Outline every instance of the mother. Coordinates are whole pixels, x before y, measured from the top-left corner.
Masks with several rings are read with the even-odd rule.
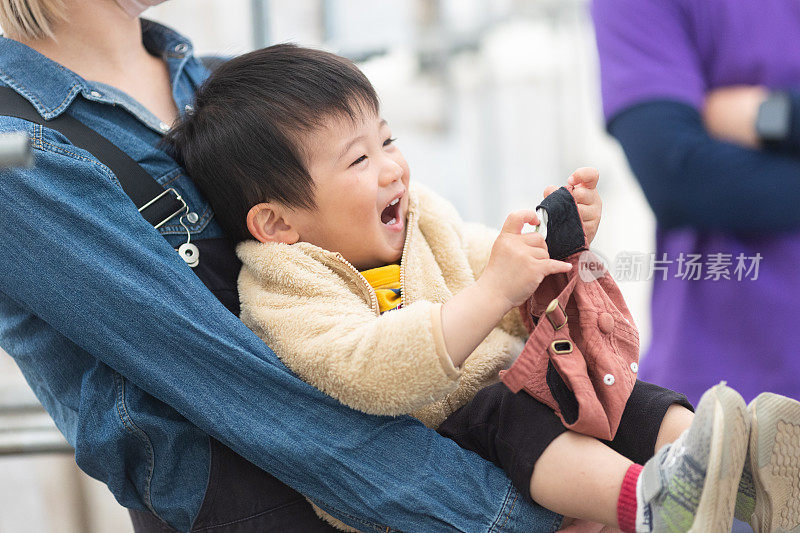
[[[239,266],[207,204],[184,173],[158,146],[159,138],[180,113],[190,109],[193,94],[208,72],[192,55],[191,42],[172,30],[137,17],[149,2],[124,0],[2,0],[0,22],[8,37],[0,39],[0,82],[25,98],[35,109],[37,121],[0,116],[0,133],[24,129],[33,139],[36,167],[0,173],[0,345],[15,359],[36,394],[73,447],[79,467],[106,484],[120,503],[132,510],[136,531],[193,530],[215,527],[215,531],[310,531],[326,529],[292,486],[347,523],[362,530],[394,528],[416,531],[551,531],[561,518],[523,500],[500,470],[408,418],[376,418],[351,411],[292,376],[267,347],[237,319],[234,280]],[[107,165],[42,122],[65,114],[78,119],[117,145],[165,188],[173,187],[189,205],[182,218],[174,217],[157,229],[143,219]],[[227,309],[173,250],[187,239],[185,223],[195,243],[202,241],[198,273]]]

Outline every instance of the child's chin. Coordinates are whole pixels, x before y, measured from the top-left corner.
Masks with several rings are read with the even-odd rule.
[[[387,254],[387,257],[386,264],[390,264],[399,262],[401,260],[402,256],[402,250],[398,250],[400,251],[393,252],[389,254]]]

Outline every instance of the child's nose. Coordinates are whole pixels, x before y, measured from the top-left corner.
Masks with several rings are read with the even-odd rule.
[[[400,164],[390,158],[387,157],[381,172],[380,180],[382,185],[387,185],[402,178],[403,173],[403,169]]]

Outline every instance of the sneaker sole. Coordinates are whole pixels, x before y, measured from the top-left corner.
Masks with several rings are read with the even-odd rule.
[[[755,532],[762,533],[800,533],[800,403],[785,397],[765,392],[752,401],[750,409],[751,423],[750,446],[750,458],[756,494],[755,510],[750,523]]]
[[[715,411],[711,444],[704,486],[690,533],[729,533],[731,529],[739,482],[747,453],[749,426],[745,402],[737,392],[723,385],[717,385],[712,390],[715,396]]]

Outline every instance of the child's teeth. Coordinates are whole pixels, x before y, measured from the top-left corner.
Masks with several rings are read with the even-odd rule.
[[[388,225],[394,225],[396,222],[397,221],[396,218],[392,218],[389,222],[385,223]]]
[[[392,206],[398,203],[399,199],[400,198],[396,198],[396,199],[392,201],[389,205]]]

